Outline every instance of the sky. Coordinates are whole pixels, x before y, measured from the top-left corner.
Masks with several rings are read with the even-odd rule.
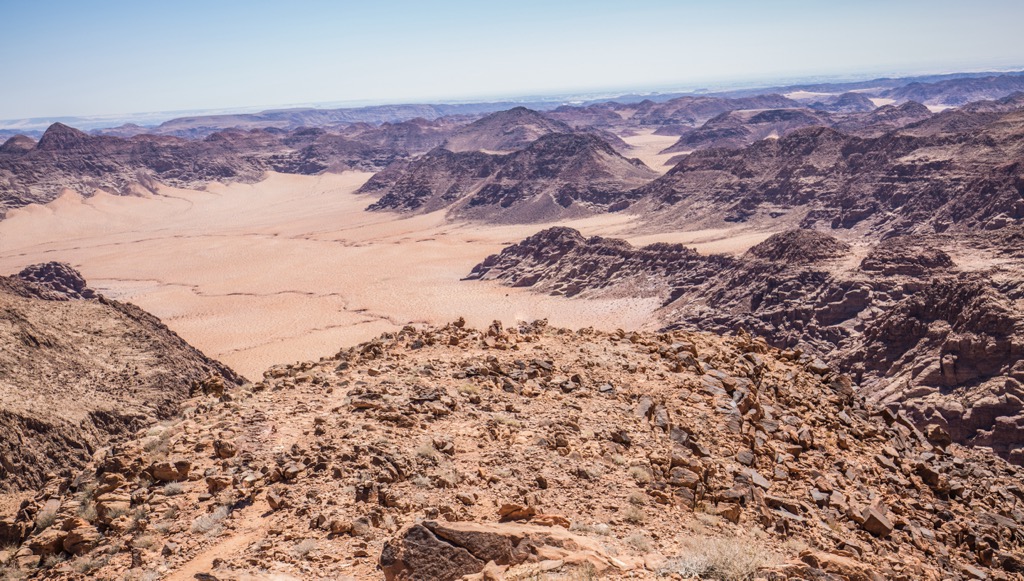
[[[738,82],[828,76],[889,75],[1024,68],[1024,0],[924,0],[797,0],[611,1],[599,0],[417,1],[219,0],[151,2],[100,0],[0,0],[0,119],[57,116],[111,115],[143,112],[257,108],[324,102],[427,102],[492,99],[515,96],[690,88]]]

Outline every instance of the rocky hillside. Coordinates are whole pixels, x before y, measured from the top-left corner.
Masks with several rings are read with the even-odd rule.
[[[493,155],[474,151],[456,153],[441,147],[413,161],[394,164],[371,178],[358,192],[382,196],[368,209],[428,212],[448,207],[452,216],[498,222],[537,222],[623,209],[629,205],[629,198],[625,193],[653,179],[658,175],[639,161],[624,158],[609,145],[594,135],[574,133],[555,133],[539,138],[524,149],[506,155]]]
[[[54,475],[67,476],[87,463],[99,447],[177,414],[192,391],[208,386],[241,383],[241,379],[229,369],[199,353],[153,317],[134,306],[98,297],[75,270],[58,262],[30,267],[13,277],[0,277],[0,388],[0,494],[37,488]]]
[[[1024,136],[1024,109],[1006,113],[975,113],[952,110],[875,138],[856,137],[823,127],[804,128],[779,139],[760,141],[744,149],[698,151],[684,158],[665,175],[632,193],[644,202],[634,206],[656,223],[695,226],[721,226],[725,222],[748,222],[761,228],[778,229],[791,225],[857,230],[873,236],[963,230],[998,229],[1024,220]]]
[[[680,245],[659,244],[636,249],[624,241],[582,237],[574,229],[560,228],[543,231],[490,257],[473,269],[468,279],[495,280],[511,286],[531,287],[539,292],[585,298],[612,297],[658,297],[664,305],[656,315],[666,328],[688,328],[727,333],[743,330],[764,338],[775,347],[811,352],[849,375],[873,402],[901,407],[921,426],[938,422],[960,443],[988,447],[1016,464],[1024,463],[1024,321],[1024,279],[1020,270],[994,252],[971,251],[972,260],[959,267],[941,247],[965,249],[957,239],[896,237],[863,250],[819,232],[795,231],[773,236],[741,257],[703,256]]]
[[[97,453],[88,468],[70,477],[56,477],[0,526],[15,546],[4,552],[8,574],[55,578],[195,578],[474,579],[637,578],[794,579],[1011,579],[1022,571],[1020,470],[990,455],[953,445],[938,425],[921,432],[901,414],[865,405],[846,378],[810,357],[776,350],[746,336],[729,338],[682,332],[659,334],[573,332],[538,324],[472,330],[461,323],[389,334],[320,361],[272,368],[259,383],[220,395],[196,395],[184,417],[141,434],[136,441]]]

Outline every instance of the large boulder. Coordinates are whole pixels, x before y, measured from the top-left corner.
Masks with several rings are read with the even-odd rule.
[[[398,537],[386,543],[380,559],[380,565],[387,580],[431,580],[444,581],[458,579],[465,575],[480,573],[489,562],[504,566],[544,560],[559,560],[569,564],[586,564],[599,573],[612,569],[628,570],[631,566],[606,554],[599,544],[587,538],[578,536],[560,527],[549,527],[510,523],[488,524],[460,522],[443,523],[432,521],[426,521],[411,527]]]

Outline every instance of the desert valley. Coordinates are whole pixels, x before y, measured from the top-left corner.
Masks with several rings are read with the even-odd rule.
[[[284,109],[182,116],[146,126],[130,123],[81,130],[63,122],[0,131],[0,575],[5,579],[385,579],[390,580],[659,578],[739,580],[1024,579],[1024,72],[1009,71],[896,77],[572,100]]]

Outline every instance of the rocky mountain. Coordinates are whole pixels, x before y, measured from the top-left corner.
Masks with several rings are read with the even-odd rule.
[[[938,422],[960,443],[987,447],[1016,464],[1024,463],[1024,352],[1023,279],[1019,268],[974,266],[998,263],[999,253],[972,251],[972,264],[958,266],[942,247],[964,251],[962,237],[893,237],[863,251],[822,232],[795,230],[773,236],[741,257],[703,256],[680,245],[658,244],[636,249],[624,241],[585,237],[566,227],[543,231],[484,260],[469,274],[469,280],[496,280],[510,286],[529,287],[544,293],[584,298],[625,297],[657,297],[664,304],[657,315],[666,328],[691,328],[721,333],[750,332],[781,349],[798,349],[821,357],[852,377],[860,392],[878,404],[898,406],[921,426]]]
[[[974,101],[1000,99],[1016,92],[1024,91],[1024,72],[969,78],[951,79],[930,83],[916,82],[884,91],[881,96],[901,101],[913,100],[927,105],[960,106]]]
[[[852,92],[848,92],[816,102],[809,105],[810,108],[835,113],[860,113],[873,111],[876,107],[874,103],[869,97],[862,93]]]
[[[387,123],[398,123],[418,119],[432,121],[444,117],[469,115],[474,116],[510,109],[519,104],[511,102],[493,102],[489,103],[444,104],[408,104],[329,109],[311,108],[295,108],[271,110],[255,113],[181,117],[164,122],[148,131],[153,134],[195,138],[201,138],[213,133],[227,129],[248,130],[270,128],[280,129],[288,131],[303,128],[316,127],[320,128],[361,123],[376,125]],[[544,103],[528,103],[533,106],[544,106]]]
[[[863,114],[854,114],[834,118],[830,126],[842,132],[864,137],[877,137],[894,130],[903,128],[930,118],[933,114],[926,106],[914,101],[908,101],[899,105],[885,105]]]
[[[873,105],[867,111],[841,112],[828,112],[828,107],[730,111],[709,120],[699,127],[692,129],[682,129],[680,139],[675,143],[661,153],[688,153],[700,149],[723,148],[741,148],[764,139],[779,138],[806,127],[829,127],[844,133],[861,137],[877,137],[889,132],[930,118],[932,114],[928,108],[916,102],[909,101],[900,105],[887,105],[876,109]],[[669,163],[678,163],[683,156],[676,156]]]
[[[365,123],[355,123],[338,127],[334,130],[344,138],[378,148],[409,153],[423,153],[443,144],[450,134],[467,123],[464,119],[449,116],[430,121],[420,118],[398,122],[387,122],[376,125]]]
[[[1007,113],[974,113],[953,110],[877,137],[850,136],[822,126],[799,129],[777,140],[763,140],[741,149],[710,149],[689,154],[663,176],[631,194],[640,201],[635,208],[659,223],[702,225],[743,222],[776,229],[792,225],[854,229],[882,235],[921,232],[941,232],[950,229],[997,229],[1024,219],[1024,167],[1018,162],[1024,154],[1024,110]]]
[[[453,216],[502,222],[537,222],[623,209],[629,205],[628,191],[653,179],[657,174],[638,161],[624,158],[605,142],[591,134],[553,133],[541,137],[519,151],[502,155],[493,155],[475,151],[455,152],[440,147],[413,161],[395,164],[373,176],[358,192],[382,196],[368,209],[428,212],[447,207]]]
[[[241,384],[240,376],[191,347],[156,318],[130,304],[109,300],[92,292],[77,271],[64,264],[50,263],[27,268],[16,276],[0,277],[0,358],[0,494],[35,489],[55,475],[66,476],[83,467],[98,449],[176,415],[182,404],[196,390]]]
[[[801,107],[800,103],[776,94],[766,94],[748,97],[732,98],[705,96],[684,96],[661,102],[646,100],[636,103],[599,103],[578,107],[563,106],[544,114],[549,117],[563,122],[577,129],[590,128],[606,129],[621,134],[638,129],[655,129],[655,133],[665,135],[677,135],[702,125],[712,119],[730,111],[793,108]]]
[[[28,152],[36,147],[36,140],[24,135],[19,134],[11,137],[2,144],[0,144],[0,153],[15,154]]]
[[[268,171],[309,174],[331,171],[379,169],[398,159],[423,152],[441,143],[454,127],[462,124],[453,121],[433,122],[415,120],[377,126],[349,126],[339,132],[320,129],[299,129],[291,131],[264,129],[248,131],[233,129],[213,133],[201,139],[191,139],[143,134],[128,138],[89,134],[58,123],[50,127],[36,143],[24,136],[15,136],[0,146],[0,211],[53,200],[66,188],[88,196],[98,189],[117,194],[131,194],[139,187],[151,189],[158,184],[194,188],[213,182],[256,182]]]
[[[812,126],[827,126],[833,124],[830,117],[809,109],[771,109],[767,110],[741,110],[726,112],[709,120],[698,128],[684,133],[676,143],[662,151],[662,153],[679,153],[711,148],[739,148],[767,138],[779,138],[797,129]]]
[[[260,382],[217,395],[196,393],[183,416],[118,447],[100,450],[83,471],[50,479],[38,494],[0,524],[12,546],[3,553],[7,574],[43,577],[226,579],[250,577],[431,580],[554,578],[881,579],[1012,578],[1022,571],[1020,469],[989,455],[952,444],[939,425],[921,431],[901,413],[868,405],[850,389],[850,379],[807,356],[773,349],[760,340],[677,331],[658,334],[557,330],[540,323],[474,330],[461,321],[442,327],[406,328],[321,360],[271,368]]]
[[[551,119],[535,111],[522,107],[511,109],[490,114],[455,131],[444,143],[445,149],[454,152],[481,151],[492,153],[505,153],[521,149],[543,136],[555,133],[570,133],[571,129],[568,125]]]

